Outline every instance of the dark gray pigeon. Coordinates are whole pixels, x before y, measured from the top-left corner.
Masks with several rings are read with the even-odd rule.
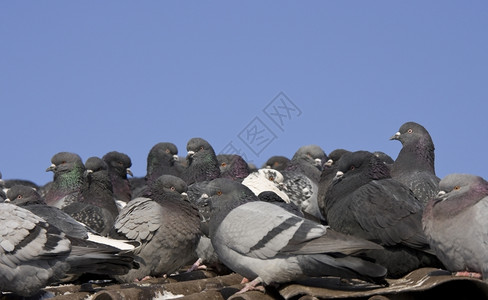
[[[208,198],[200,198],[199,207],[205,212],[209,212],[210,236],[212,244],[220,260],[232,270],[253,281],[240,292],[255,288],[260,283],[266,284],[287,282],[308,277],[321,276],[336,276],[348,278],[359,278],[384,283],[383,277],[386,273],[386,268],[350,255],[361,252],[366,249],[382,249],[379,245],[362,239],[346,236],[319,224],[297,216],[274,204],[260,201],[250,201],[246,195],[247,188],[242,185],[238,189],[235,182],[224,179],[216,179],[207,186]]]
[[[435,148],[431,137],[427,130],[420,124],[413,122],[407,122],[402,125],[397,133],[390,138],[392,140],[398,140],[402,143],[402,147],[395,161],[391,167],[391,177],[404,184],[413,191],[414,195],[425,205],[430,199],[436,196],[439,190],[438,185],[440,180],[435,173],[435,156],[434,152]]]
[[[235,180],[241,181],[249,175],[250,171],[249,166],[242,156],[235,154],[218,154],[217,158],[220,170],[220,176],[218,177],[225,178],[229,178]]]
[[[126,154],[116,151],[112,151],[105,154],[102,158],[106,163],[108,168],[108,172],[112,185],[113,195],[116,201],[122,201],[128,203],[132,198],[132,191],[130,183],[128,179],[127,175],[134,176],[130,168],[132,164],[130,157]]]
[[[183,199],[182,193],[186,191],[187,185],[181,178],[170,175],[162,175],[151,185],[152,193],[152,198],[137,198],[130,201],[121,211],[115,223],[113,237],[120,236],[125,239],[138,241],[142,245],[134,252],[137,256],[136,261],[140,265],[139,269],[133,269],[126,275],[117,277],[118,281],[129,282],[143,279],[148,276],[158,276],[169,275],[188,263],[192,263],[194,253],[200,234],[200,220],[197,209],[187,201]]]
[[[113,195],[111,180],[108,174],[108,168],[106,163],[101,159],[97,157],[89,157],[85,163],[84,182],[80,196],[72,203],[61,209],[77,220],[87,225],[101,235],[106,236],[112,228],[119,211]]]
[[[0,210],[0,261],[0,290],[17,294],[21,296],[32,296],[38,294],[46,285],[62,281],[66,276],[79,275],[85,273],[109,275],[124,274],[134,266],[132,255],[115,248],[72,238],[67,238],[64,233],[41,218],[27,210],[9,203],[0,203]]]
[[[378,157],[367,151],[358,151],[343,154],[337,165],[337,174],[325,197],[328,224],[334,229],[343,233],[363,238],[380,244],[386,248],[375,254],[376,261],[388,268],[388,276],[393,277],[400,277],[420,267],[428,266],[437,267],[438,261],[430,250],[428,241],[423,231],[421,222],[423,206],[420,202],[407,187],[390,177],[388,166],[381,161]]]
[[[276,155],[271,157],[263,164],[262,168],[269,168],[274,169],[280,171],[285,170],[288,165],[290,161],[290,159],[288,157]]]
[[[328,189],[332,182],[337,172],[337,168],[336,167],[337,163],[343,154],[351,151],[343,149],[335,149],[329,153],[327,161],[323,164],[323,168],[318,184],[318,188],[317,201],[320,212],[323,218],[323,223],[326,224],[328,223],[326,218],[327,212],[325,205],[326,205],[325,197]]]
[[[188,141],[187,146],[188,156],[187,154],[188,166],[183,172],[182,177],[188,185],[198,182],[208,181],[220,177],[220,169],[214,149],[209,143],[209,142],[201,138],[193,138]]]
[[[175,144],[168,142],[159,142],[152,147],[148,153],[147,160],[146,181],[150,183],[158,178],[162,175],[172,175],[180,178],[184,168],[179,161],[178,150]]]
[[[52,184],[49,185],[49,189],[44,197],[47,204],[61,209],[70,204],[77,201],[81,194],[81,190],[84,184],[84,177],[85,167],[80,156],[74,153],[68,152],[59,152],[53,156],[51,160],[52,164],[46,169],[46,172],[50,171],[54,172]]]
[[[466,271],[480,274],[485,281],[488,279],[488,253],[487,249],[488,239],[488,182],[481,177],[469,174],[449,174],[442,179],[439,185],[440,191],[437,196],[430,200],[425,208],[423,219],[424,229],[432,248],[447,269],[452,272],[457,272],[461,275],[467,275]]]
[[[301,208],[302,211],[313,216],[317,219],[325,223],[325,218],[321,213],[318,204],[318,184],[322,170],[322,164],[327,160],[327,156],[320,146],[314,145],[307,145],[299,148],[294,155],[285,170],[281,172],[284,177],[284,190],[291,201]]]

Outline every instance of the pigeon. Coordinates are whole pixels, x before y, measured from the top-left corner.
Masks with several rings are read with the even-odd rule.
[[[126,275],[115,277],[122,282],[130,282],[143,279],[149,276],[158,276],[169,275],[178,270],[193,259],[195,250],[200,234],[200,218],[197,209],[182,197],[182,193],[186,192],[187,185],[181,178],[171,175],[161,175],[150,187],[152,191],[152,198],[137,198],[130,201],[122,210],[116,220],[111,236],[115,238],[120,237],[129,240],[134,240],[142,244],[133,253],[137,255],[135,260],[141,267],[129,271]]]
[[[488,254],[487,250],[488,238],[488,221],[486,217],[488,212],[488,182],[480,176],[469,174],[462,174],[454,173],[446,176],[439,182],[439,194],[430,200],[425,207],[422,221],[424,230],[428,238],[431,247],[442,262],[446,269],[459,275],[464,275],[468,272],[479,273],[486,282],[488,278]]]
[[[327,161],[323,165],[323,169],[319,180],[318,185],[317,201],[320,212],[323,218],[323,223],[326,224],[328,223],[326,218],[327,212],[325,205],[326,201],[325,198],[327,191],[335,176],[337,171],[336,166],[337,163],[343,154],[351,151],[343,149],[335,149],[329,153]]]
[[[303,212],[313,216],[317,219],[325,223],[325,218],[320,211],[317,198],[318,196],[318,184],[322,170],[322,166],[323,162],[327,161],[327,156],[320,146],[314,145],[307,145],[299,148],[296,152],[285,170],[281,172],[284,177],[284,183],[285,191],[292,202],[299,206]]]
[[[276,155],[271,157],[263,164],[262,168],[269,168],[274,169],[280,171],[285,170],[288,165],[290,161],[290,159],[284,156]]]
[[[183,172],[182,177],[188,185],[190,185],[196,182],[210,181],[211,180],[220,177],[220,170],[217,158],[214,149],[209,143],[209,142],[201,138],[193,138],[188,141],[187,146],[188,156],[187,154],[188,166]]]
[[[337,165],[337,174],[327,192],[325,199],[328,225],[333,229],[343,233],[363,238],[378,243],[386,248],[378,252],[375,256],[377,262],[388,268],[388,277],[398,278],[420,267],[426,266],[437,267],[439,263],[429,246],[428,240],[423,231],[421,222],[423,207],[421,203],[406,186],[391,178],[388,166],[370,151],[358,151],[343,154]]]
[[[262,168],[257,171],[250,174],[241,182],[257,195],[265,191],[271,191],[275,193],[282,199],[287,203],[290,203],[290,199],[285,191],[283,191],[284,187],[284,179],[283,175],[279,171],[272,169],[266,168]]]
[[[101,235],[106,236],[112,228],[119,211],[113,195],[112,184],[108,172],[107,164],[101,159],[97,157],[90,157],[85,161],[84,184],[81,193],[77,199],[72,203],[62,208],[67,213],[77,220],[87,225]]]
[[[219,165],[220,171],[220,176],[218,177],[225,178],[229,178],[234,180],[238,180],[242,181],[245,178],[250,174],[250,170],[249,166],[242,156],[235,154],[217,154],[217,160]]]
[[[113,195],[116,201],[122,201],[126,203],[132,199],[132,191],[130,183],[128,179],[127,175],[134,176],[130,168],[132,164],[130,157],[126,154],[116,151],[112,151],[107,153],[102,157],[103,161],[107,164],[108,169],[108,173],[111,181],[113,191]]]
[[[90,243],[86,241],[68,237],[60,230],[26,209],[10,203],[0,203],[0,222],[2,226],[0,230],[0,291],[9,292],[22,296],[33,296],[40,293],[41,289],[50,284],[60,282],[65,278],[73,274],[77,275],[86,273],[107,275],[116,274],[124,274],[134,267],[132,254],[105,245]]]
[[[158,178],[162,175],[166,174],[181,177],[181,174],[184,168],[179,162],[178,150],[175,144],[168,142],[159,142],[152,147],[149,152],[147,158],[147,162],[146,181],[150,183]]]
[[[435,156],[434,152],[435,148],[431,137],[427,130],[420,124],[413,122],[407,122],[402,125],[397,133],[390,138],[390,140],[399,140],[402,144],[402,148],[399,153],[391,168],[391,176],[411,189],[415,195],[424,205],[432,198],[436,196],[439,190],[439,184],[440,178],[435,175]]]
[[[84,177],[85,167],[80,156],[74,153],[68,152],[59,152],[53,156],[51,160],[52,164],[46,169],[46,172],[51,171],[54,173],[52,184],[49,185],[49,189],[44,197],[47,204],[61,209],[70,204],[77,201],[81,194],[81,190],[84,184]]]
[[[7,196],[6,201],[28,210],[40,217],[52,226],[54,226],[66,234],[66,235],[82,239],[87,239],[89,231],[94,233],[94,231],[84,224],[76,220],[66,213],[57,207],[46,205],[45,201],[37,191],[29,186],[21,185],[15,185],[8,189],[6,196]]]
[[[201,138],[193,138],[188,141],[187,146],[188,156],[187,154],[188,167],[183,171],[182,178],[187,182],[188,188],[188,199],[193,203],[203,194],[205,187],[210,181],[221,176],[220,169],[217,157],[213,148],[209,143],[209,142]]]
[[[299,207],[293,203],[291,202],[288,203],[276,194],[275,192],[271,191],[262,191],[258,196],[258,197],[260,201],[272,203],[279,206],[296,215],[302,217],[306,217]]]
[[[358,278],[384,284],[385,268],[381,266],[354,256],[366,249],[382,249],[379,245],[359,238],[351,237],[335,232],[327,227],[295,215],[272,203],[248,199],[255,196],[246,191],[247,187],[223,178],[211,181],[207,187],[207,197],[203,197],[198,200],[198,205],[209,223],[209,231],[211,242],[220,260],[228,267],[237,273],[251,280],[240,292],[256,288],[259,283],[267,285],[274,283],[283,283],[305,278],[319,276],[337,276],[347,278]]]

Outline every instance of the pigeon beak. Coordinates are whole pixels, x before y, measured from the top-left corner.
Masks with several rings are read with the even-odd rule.
[[[331,167],[333,163],[333,161],[334,160],[330,159],[325,162],[324,166],[329,167]]]
[[[133,174],[130,168],[127,168],[126,171],[126,173],[132,177],[133,177]]]
[[[46,170],[46,172],[52,171],[53,173],[55,171],[56,167],[56,165],[55,164],[51,164]]]
[[[88,169],[84,171],[84,175],[87,176],[91,175],[94,171],[90,169]]]
[[[189,198],[187,193],[186,192],[182,192],[181,195],[184,200],[189,201]]]
[[[396,132],[391,138],[390,136],[390,140],[398,140],[401,135],[401,134],[400,132]]]
[[[319,158],[316,158],[315,160],[314,158],[315,166],[321,166],[322,162],[323,161]]]
[[[3,201],[6,203],[12,202],[11,201],[11,199],[7,198]]]
[[[446,193],[445,191],[439,191],[437,195],[436,194],[436,198],[443,198]]]
[[[342,171],[338,171],[333,179],[334,180],[339,180],[337,179],[343,178],[344,173]]]
[[[179,159],[178,155],[173,155],[173,159],[174,161],[178,161]]]

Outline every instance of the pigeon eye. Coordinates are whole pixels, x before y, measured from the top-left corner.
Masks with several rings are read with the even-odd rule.
[[[272,181],[274,181],[274,177],[273,176],[269,176],[269,180]]]
[[[355,169],[355,167],[356,166],[352,165],[349,167],[349,171],[350,169],[351,171]]]
[[[459,190],[460,188],[460,186],[456,186],[452,189],[455,190]]]
[[[170,150],[168,149],[165,150],[166,153],[170,153]]]
[[[24,197],[22,195],[18,195],[17,198],[18,199],[22,199]]]
[[[219,196],[223,194],[222,193],[221,191],[217,191],[217,193],[215,193]]]
[[[202,146],[201,145],[200,150],[204,150],[204,147]]]
[[[414,132],[413,131],[412,129],[408,129],[407,132],[408,133],[410,134]]]
[[[222,164],[221,162],[221,166],[224,167],[227,165],[224,161]]]
[[[174,186],[171,186],[170,189],[171,191],[175,191],[176,190]]]

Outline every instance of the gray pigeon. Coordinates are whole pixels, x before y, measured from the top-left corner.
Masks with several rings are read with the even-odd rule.
[[[135,260],[140,264],[139,269],[133,269],[126,275],[117,277],[118,281],[129,282],[143,279],[148,276],[158,276],[169,275],[191,261],[200,235],[200,220],[197,209],[182,197],[182,193],[186,192],[187,187],[185,182],[180,178],[170,175],[161,175],[150,187],[152,191],[152,198],[137,198],[130,201],[121,211],[114,225],[114,237],[120,236],[125,239],[138,241],[142,244],[134,252],[137,256]]]
[[[130,157],[126,154],[116,151],[112,151],[105,154],[102,158],[106,163],[108,168],[108,172],[111,182],[113,191],[113,195],[116,201],[129,202],[132,198],[132,191],[130,183],[128,179],[127,175],[134,176],[130,168],[132,164]]]
[[[440,181],[440,191],[437,196],[430,200],[425,208],[423,218],[424,229],[432,248],[447,269],[452,272],[462,272],[458,275],[468,272],[480,273],[485,282],[488,278],[488,253],[487,249],[488,239],[488,182],[481,177],[469,174],[449,174]]]
[[[327,156],[320,146],[314,145],[307,145],[299,148],[293,156],[286,169],[281,172],[284,177],[284,189],[291,201],[301,208],[303,212],[315,217],[318,221],[325,222],[325,218],[320,211],[318,204],[318,184],[322,170],[322,166],[323,162],[327,161]]]
[[[17,294],[23,296],[32,296],[38,294],[42,288],[51,283],[59,282],[69,275],[78,275],[86,273],[109,275],[123,274],[133,267],[133,258],[131,254],[122,252],[118,249],[104,245],[93,243],[73,238],[67,238],[65,233],[53,226],[49,225],[46,221],[27,210],[9,203],[0,203],[0,221],[2,225],[0,229],[0,290]]]
[[[49,185],[49,189],[44,197],[47,204],[61,209],[70,204],[77,201],[81,194],[81,190],[84,184],[84,177],[85,167],[80,156],[74,153],[68,152],[59,152],[53,156],[51,160],[52,164],[46,169],[46,172],[50,171],[54,172],[52,184]]]
[[[89,157],[85,163],[84,182],[81,193],[74,202],[61,208],[67,213],[77,220],[87,225],[101,235],[106,236],[112,228],[119,211],[114,198],[111,181],[108,172],[107,164],[101,159],[97,157]]]
[[[427,130],[420,124],[413,122],[407,122],[402,125],[397,133],[390,138],[392,140],[398,140],[402,143],[402,147],[395,161],[391,167],[391,176],[411,189],[416,197],[425,205],[430,199],[436,196],[439,190],[438,185],[440,180],[435,173],[435,156],[434,152],[435,148],[431,137]]]
[[[366,249],[382,249],[380,245],[361,239],[347,236],[334,231],[326,227],[295,215],[274,204],[260,201],[250,201],[246,193],[246,187],[241,184],[239,189],[227,179],[216,179],[207,186],[208,198],[200,198],[199,207],[205,212],[209,212],[210,236],[212,244],[220,260],[231,269],[252,281],[241,292],[253,289],[260,283],[267,284],[288,282],[309,277],[322,276],[336,276],[348,278],[358,278],[382,283],[387,270],[381,266],[361,259],[352,255],[359,253]]]
[[[423,206],[420,202],[406,186],[390,177],[388,166],[370,151],[357,151],[343,154],[337,165],[337,174],[325,197],[328,224],[334,229],[343,233],[363,238],[380,244],[386,248],[375,254],[376,261],[388,268],[388,277],[401,277],[417,268],[426,266],[437,267],[439,262],[430,249],[428,241],[423,231],[421,222]]]

